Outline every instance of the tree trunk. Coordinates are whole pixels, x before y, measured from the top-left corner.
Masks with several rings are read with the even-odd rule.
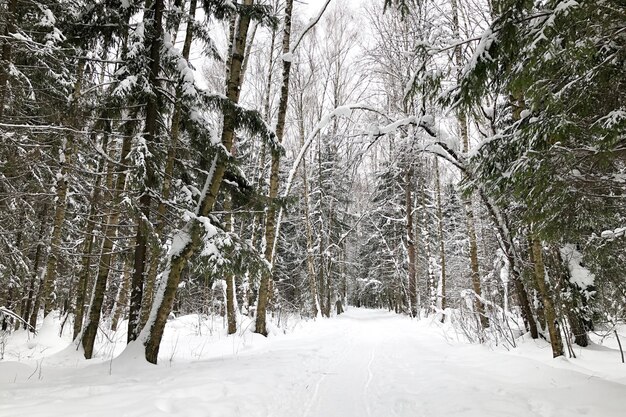
[[[271,120],[271,95],[273,75],[274,59],[273,53],[276,39],[276,29],[271,30],[270,53],[268,67],[268,73],[265,91],[263,109],[263,114],[266,122],[269,124]],[[267,146],[264,140],[261,144],[257,168],[256,181],[257,188],[261,193],[264,186],[265,167],[267,156]],[[258,211],[255,215],[253,220],[251,238],[251,246],[256,248],[257,233],[257,229],[259,229],[262,222],[262,212]]]
[[[428,217],[428,212],[426,209],[426,191],[423,184],[421,186],[421,204],[423,215],[424,235],[423,233],[426,256],[426,264],[427,284],[427,295],[429,299],[429,307],[426,311],[426,315],[435,311],[437,298],[436,297],[436,290],[435,279],[431,262],[432,254],[430,234],[428,229],[428,225],[431,224]]]
[[[563,345],[556,313],[553,302],[545,281],[545,268],[544,264],[541,244],[537,237],[532,237],[532,250],[534,261],[534,277],[536,285],[543,299],[547,325],[550,336],[550,342],[552,347],[553,357],[563,356]]]
[[[236,313],[236,292],[234,275],[232,271],[226,271],[226,308],[228,328],[228,334],[233,334],[237,332]],[[233,227],[232,202],[232,196],[227,194],[224,206],[224,210],[226,213],[225,226],[225,230],[230,233],[234,232]]]
[[[443,213],[441,197],[441,183],[438,159],[435,157],[436,192],[438,220],[438,230],[440,246],[440,257],[441,267],[440,284],[438,290],[438,296],[440,299],[439,307],[442,311],[441,321],[445,321],[445,315],[443,312],[446,307],[446,266],[445,245],[443,227]]]
[[[485,313],[484,305],[480,299],[481,295],[481,290],[480,275],[477,251],[477,244],[474,220],[474,215],[471,196],[462,196],[465,209],[467,228],[468,232],[471,279],[473,290],[477,296],[474,300],[474,310],[478,314],[481,326],[484,328],[488,327],[489,323]],[[457,116],[460,136],[465,154],[469,151],[469,138],[467,126],[467,114],[462,110],[458,110]],[[456,39],[460,39],[459,10],[457,0],[451,0],[453,28],[453,34]],[[462,51],[463,46],[459,44],[456,47],[454,53],[457,70],[457,82],[460,82],[464,63]],[[463,179],[468,178],[464,174]]]
[[[125,309],[128,302],[128,298],[130,285],[131,270],[128,264],[128,262],[124,262],[124,268],[122,281],[115,301],[115,305],[113,311],[113,315],[111,323],[111,331],[117,331],[118,324],[121,318],[123,319]]]
[[[67,205],[67,197],[69,185],[69,168],[74,151],[74,138],[72,134],[68,134],[63,140],[59,163],[59,170],[56,177],[55,211],[50,242],[50,250],[47,261],[41,296],[44,301],[44,317],[52,310],[55,304],[55,300],[54,287],[56,280],[58,262],[61,252],[62,235]],[[85,64],[85,60],[80,60],[77,69],[77,79],[74,86],[72,101],[69,111],[69,125],[74,127],[77,105],[77,101],[81,93],[82,80]]]
[[[91,266],[91,261],[93,245],[95,238],[94,230],[97,222],[100,196],[100,184],[105,165],[107,165],[103,157],[101,158],[98,172],[96,176],[90,201],[90,209],[85,228],[84,238],[82,252],[81,267],[78,281],[74,312],[73,339],[78,337],[82,328],[87,294],[87,289]],[[104,139],[102,145],[103,152],[106,153],[108,144],[108,134]],[[106,176],[112,175],[111,170]]]
[[[182,272],[191,257],[201,246],[205,236],[208,232],[204,224],[199,219],[194,218],[175,234],[172,240],[173,245],[168,256],[168,261],[147,322],[139,338],[145,348],[145,357],[147,361],[153,363],[157,362],[160,343],[168,316],[171,310]],[[227,98],[234,104],[238,104],[241,84],[241,70],[250,18],[248,14],[242,14],[239,19],[237,35],[229,68],[227,84]],[[226,154],[220,154],[213,158],[203,192],[196,211],[197,216],[206,217],[212,210],[218,194],[226,168]],[[233,109],[224,108],[221,142],[226,152],[230,153],[233,143],[235,124],[235,115]],[[243,7],[252,5],[255,0],[244,0]]]
[[[552,267],[553,275],[559,280],[560,300],[559,304],[563,306],[571,332],[574,338],[574,342],[581,347],[585,347],[589,345],[589,340],[585,323],[584,318],[581,314],[580,296],[580,292],[577,286],[570,281],[571,277],[569,269],[563,260],[558,246],[551,246],[549,261]]]
[[[409,295],[410,313],[412,317],[417,317],[418,310],[417,303],[416,261],[415,240],[413,218],[413,200],[412,191],[413,171],[412,166],[406,169],[405,178],[405,196],[407,241],[408,263],[408,279]]]
[[[533,243],[529,236],[528,239],[528,255],[531,267],[531,269],[526,271],[527,275],[527,281],[532,283],[533,292],[533,306],[535,307],[536,323],[537,321],[538,330],[543,336],[546,329],[546,318],[544,308],[543,299],[539,289],[536,283],[534,266],[535,264],[535,259],[533,249]]]
[[[36,327],[37,318],[40,306],[40,297],[35,295],[35,287],[39,277],[39,294],[43,281],[43,276],[40,271],[40,266],[43,254],[44,244],[43,242],[45,233],[47,228],[47,219],[48,205],[45,203],[40,216],[40,225],[37,244],[33,264],[33,270],[29,288],[24,317],[25,321],[27,318],[27,314],[30,314],[29,322],[31,331],[35,331]],[[24,328],[28,327],[24,323]]]
[[[128,174],[128,171],[125,169],[118,173],[111,194],[111,206],[110,211],[107,217],[100,255],[98,270],[95,281],[88,313],[81,340],[84,351],[85,359],[91,359],[93,352],[93,347],[100,319],[102,306],[110,269],[112,263],[114,242],[116,238],[121,212],[119,205],[121,201],[121,196],[124,190]],[[120,165],[123,167],[127,166],[129,162],[128,158],[131,148],[134,129],[134,122],[128,121],[125,128],[120,156]],[[110,161],[108,165],[108,173],[112,173],[116,171],[118,165]]]
[[[275,200],[278,195],[280,154],[279,150],[272,150],[269,192],[269,204],[266,212],[265,229],[265,259],[270,265],[270,270],[263,272],[258,293],[256,313],[256,323],[255,332],[260,334],[267,335],[266,320],[266,312],[270,294],[270,282],[272,279],[272,270],[274,245],[276,229],[275,219],[276,215],[276,205]],[[287,110],[289,94],[289,84],[291,64],[291,60],[283,59],[283,79],[281,89],[281,94],[279,103],[276,130],[277,141],[281,144],[284,134],[285,122]],[[290,50],[291,16],[293,4],[293,0],[286,0],[285,9],[283,40],[283,53],[287,54]]]
[[[533,339],[537,339],[539,334],[537,329],[537,325],[531,309],[528,294],[521,279],[520,273],[523,269],[518,256],[515,251],[514,244],[509,229],[508,222],[504,214],[501,213],[493,201],[487,195],[484,189],[479,187],[478,189],[480,197],[487,208],[497,228],[499,240],[511,267],[510,272],[511,272],[515,290],[521,309],[522,317]]]
[[[302,165],[303,195],[302,195],[304,210],[304,219],[306,231],[307,245],[306,264],[307,262],[307,275],[310,293],[311,313],[314,319],[320,312],[320,305],[315,274],[313,254],[313,236],[310,219],[309,206],[309,199],[308,180],[306,162],[306,158],[303,158]],[[304,110],[301,106],[299,109],[299,127],[300,145],[304,146],[305,137],[304,126]]]
[[[3,34],[6,38],[2,45],[2,49],[0,71],[0,121],[2,121],[4,114],[4,107],[8,97],[8,81],[9,75],[8,71],[9,65],[12,59],[12,46],[10,40],[15,30],[15,21],[16,19],[15,14],[17,10],[17,0],[9,0],[7,4],[7,19],[5,29]]]
[[[176,90],[176,100],[173,112],[170,133],[170,141],[167,154],[164,173],[161,197],[157,210],[157,222],[154,229],[154,234],[158,239],[162,240],[162,234],[165,227],[167,215],[167,203],[171,195],[171,187],[174,170],[174,165],[180,133],[180,127],[182,108],[181,98],[182,96],[182,90],[179,86]],[[152,303],[154,293],[154,289],[161,253],[161,244],[152,245],[152,247],[149,267],[145,285],[142,303],[139,332],[143,327],[147,321]],[[182,52],[182,58],[188,61],[190,52],[191,44],[193,40],[193,22],[195,18],[197,4],[197,0],[190,0],[189,11],[187,16],[188,22],[186,28],[185,37]]]
[[[137,223],[137,229],[136,244],[134,256],[134,270],[131,283],[131,293],[129,309],[129,318],[127,339],[129,343],[137,338],[140,326],[140,316],[143,294],[143,287],[145,279],[145,273],[148,250],[148,241],[150,234],[150,210],[153,190],[157,184],[155,161],[146,155],[144,180],[142,194],[139,200],[140,212]],[[144,139],[149,152],[153,149],[159,132],[160,92],[159,74],[161,70],[161,48],[163,41],[163,30],[162,23],[164,7],[164,0],[153,0],[144,18],[144,22],[150,22],[146,29],[150,45],[150,66],[148,82],[152,91],[148,96],[144,130]]]

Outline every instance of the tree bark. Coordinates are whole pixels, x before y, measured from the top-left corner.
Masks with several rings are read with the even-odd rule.
[[[278,195],[280,155],[279,150],[272,150],[269,192],[269,204],[266,212],[265,227],[265,258],[271,268],[262,274],[257,300],[255,333],[267,335],[266,320],[266,312],[270,294],[270,282],[272,278],[272,271],[274,244],[276,229],[275,221],[276,213],[276,205],[275,200]],[[291,64],[291,59],[283,59],[283,79],[281,89],[276,128],[277,141],[281,144],[283,139],[289,94],[289,84]],[[291,19],[293,0],[286,0],[285,9],[283,40],[283,53],[288,54],[290,49]]]
[[[546,285],[545,268],[543,257],[541,244],[538,238],[533,236],[531,241],[532,245],[531,250],[533,254],[534,262],[534,277],[536,285],[543,299],[545,315],[550,338],[551,348],[552,346],[553,357],[563,356],[563,345],[557,317],[552,298]]]
[[[553,274],[559,281],[560,296],[557,298],[560,300],[559,304],[563,306],[571,332],[574,338],[574,342],[581,347],[585,347],[589,345],[589,340],[585,323],[584,318],[581,314],[580,292],[577,286],[570,281],[571,277],[570,270],[564,262],[559,249],[555,244],[550,248],[550,255],[549,259],[552,267]]]
[[[98,210],[100,198],[100,184],[105,165],[107,165],[103,157],[101,158],[90,201],[90,209],[85,228],[84,238],[82,252],[81,267],[78,281],[74,312],[73,339],[78,337],[82,328],[87,293],[87,289],[91,266],[91,259],[95,237],[94,230],[98,217]],[[108,136],[105,136],[102,146],[103,152],[106,153],[108,144]]]
[[[236,292],[234,275],[232,271],[227,271],[225,276],[226,286],[226,308],[228,328],[228,334],[233,334],[237,332],[236,313]],[[224,205],[224,210],[226,213],[225,226],[225,230],[232,234],[233,230],[232,199],[232,195],[227,195]]]
[[[417,317],[418,310],[417,301],[416,263],[416,257],[413,214],[413,196],[412,192],[413,172],[412,166],[406,169],[405,178],[405,196],[406,218],[407,245],[408,263],[408,279],[409,295],[410,313],[412,317]]]
[[[481,295],[481,287],[476,235],[475,230],[474,215],[471,196],[467,196],[463,195],[463,203],[465,208],[466,222],[468,234],[471,277],[472,286],[474,291],[477,296],[474,300],[474,310],[478,314],[480,325],[484,328],[488,327],[489,323],[485,313],[484,305],[480,299]],[[465,154],[469,151],[469,138],[467,126],[467,114],[462,110],[458,110],[457,116],[460,136]],[[456,39],[460,39],[459,10],[457,0],[451,0],[453,27],[454,35]],[[457,67],[457,82],[461,81],[463,65],[462,45],[459,44],[454,50],[455,63]],[[462,179],[468,179],[465,174]]]
[[[438,297],[440,297],[440,301],[439,306],[442,311],[441,321],[445,321],[445,315],[443,312],[446,307],[446,266],[445,245],[443,229],[443,213],[441,197],[441,183],[438,159],[435,157],[436,192],[438,220],[438,235],[439,233],[441,271],[440,280],[440,285],[438,289]]]
[[[146,156],[145,169],[145,175],[142,194],[139,200],[140,211],[137,223],[137,229],[136,244],[134,256],[134,271],[132,276],[127,341],[131,342],[137,338],[140,326],[140,316],[143,294],[143,290],[150,232],[150,211],[152,199],[152,193],[157,182],[154,164],[151,157]],[[146,113],[144,131],[144,138],[146,145],[149,150],[153,148],[159,132],[159,94],[160,82],[158,78],[161,70],[161,48],[163,41],[163,30],[162,23],[164,7],[164,0],[153,0],[144,20],[152,21],[146,31],[149,37],[150,47],[150,68],[148,82],[152,90],[148,97],[146,105]]]
[[[109,273],[113,257],[113,249],[121,213],[119,205],[121,201],[121,196],[124,190],[126,184],[128,173],[128,169],[124,168],[118,173],[111,195],[111,208],[107,218],[102,244],[98,269],[95,281],[86,323],[82,334],[81,341],[84,351],[85,359],[91,359],[93,352],[93,348],[101,315],[101,311]],[[125,128],[120,157],[120,165],[125,168],[129,162],[129,155],[131,148],[134,129],[134,122],[128,121]],[[111,173],[115,172],[117,164],[110,162],[107,169]]]
[[[162,234],[165,227],[167,215],[167,203],[171,195],[171,188],[174,171],[174,165],[180,133],[180,128],[182,109],[181,97],[183,92],[179,86],[176,90],[176,100],[173,112],[170,133],[170,141],[165,166],[161,197],[157,210],[157,222],[154,229],[154,235],[158,238],[162,240]],[[145,284],[142,303],[139,332],[143,328],[148,318],[153,300],[154,291],[154,287],[158,270],[161,251],[161,244],[156,244],[152,246],[149,268]],[[182,52],[182,58],[188,61],[190,52],[191,44],[193,40],[193,22],[195,18],[197,4],[197,0],[190,0],[185,37]]]
[[[3,34],[6,38],[2,45],[2,51],[0,64],[0,122],[3,118],[4,114],[4,107],[8,97],[8,87],[9,71],[8,73],[9,64],[12,59],[12,46],[10,40],[11,34],[15,32],[15,25],[17,6],[17,0],[9,0],[7,6],[7,19],[5,29]]]
[[[509,229],[508,221],[505,215],[501,213],[493,201],[487,195],[484,189],[480,187],[478,189],[480,197],[487,208],[497,228],[499,240],[511,267],[511,273],[516,295],[520,304],[522,317],[533,339],[537,339],[539,334],[537,329],[537,325],[530,304],[527,292],[520,276],[522,269],[519,256],[516,253],[514,244]]]
[[[263,109],[263,114],[266,122],[269,124],[271,120],[271,95],[273,75],[274,59],[273,53],[276,39],[276,30],[272,29],[271,34],[270,51],[267,80],[265,90]],[[267,156],[267,144],[262,141],[258,160],[256,180],[257,189],[261,192],[264,184],[265,168]],[[253,220],[251,238],[251,246],[256,248],[257,234],[257,229],[260,229],[263,213],[259,211],[255,215]]]
[[[53,224],[50,242],[50,252],[48,256],[43,284],[41,289],[42,293],[41,296],[44,301],[44,317],[52,310],[55,303],[54,285],[56,281],[57,273],[58,260],[61,254],[62,235],[67,205],[67,197],[69,186],[69,168],[74,151],[74,139],[73,134],[68,134],[63,140],[59,162],[59,170],[56,179],[55,213],[53,219]],[[74,127],[78,100],[81,93],[82,80],[85,64],[85,60],[80,60],[77,69],[77,78],[74,87],[72,102],[69,109],[69,125]]]
[[[306,246],[307,250],[306,258],[307,268],[307,278],[310,292],[311,314],[314,319],[320,312],[320,304],[317,289],[317,284],[315,276],[315,271],[313,255],[313,236],[310,219],[309,206],[309,198],[308,179],[306,163],[306,158],[303,158],[301,170],[302,170],[303,190],[302,196],[304,211],[304,218],[307,242]],[[304,146],[305,139],[304,122],[304,110],[302,106],[302,97],[298,107],[299,114],[298,123],[300,142],[300,147]]]
[[[127,262],[124,262],[124,268],[122,281],[115,301],[115,305],[113,311],[113,315],[111,323],[111,331],[117,331],[118,323],[123,317],[126,306],[128,302],[128,298],[130,285],[131,270]]]
[[[31,331],[35,331],[36,327],[37,318],[40,306],[40,297],[35,294],[35,287],[39,277],[39,288],[40,290],[43,282],[43,275],[40,275],[40,266],[43,255],[44,245],[43,241],[47,228],[47,219],[48,205],[45,203],[40,216],[40,226],[38,235],[38,239],[33,262],[33,270],[28,293],[28,298],[26,304],[24,319],[30,314],[29,322]],[[26,324],[24,324],[24,328],[27,328]]]

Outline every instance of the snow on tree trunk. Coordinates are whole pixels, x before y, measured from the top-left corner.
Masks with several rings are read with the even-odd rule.
[[[142,194],[139,200],[140,212],[138,216],[136,242],[134,257],[134,270],[131,283],[131,291],[127,339],[128,342],[135,340],[140,328],[140,314],[141,310],[148,252],[148,240],[151,233],[150,214],[152,194],[157,182],[156,166],[153,155],[159,131],[161,83],[159,79],[161,68],[161,50],[163,43],[163,24],[164,0],[153,0],[144,16],[145,28],[147,34],[146,41],[149,42],[150,60],[148,83],[151,90],[147,100],[143,140],[145,144],[145,151],[149,154],[145,155],[143,183],[140,190]]]
[[[170,135],[164,171],[161,195],[157,209],[157,215],[158,221],[154,228],[154,234],[157,238],[162,239],[162,234],[165,228],[169,201],[172,191],[172,180],[174,172],[174,166],[176,155],[176,150],[179,140],[182,111],[182,107],[181,97],[183,92],[181,87],[178,86],[171,120]],[[145,283],[141,310],[140,325],[139,331],[143,328],[149,316],[154,294],[154,287],[157,275],[162,250],[161,245],[158,243],[151,246],[150,263]],[[184,42],[181,56],[184,60],[188,61],[194,34],[194,22],[197,4],[197,0],[190,0]]]

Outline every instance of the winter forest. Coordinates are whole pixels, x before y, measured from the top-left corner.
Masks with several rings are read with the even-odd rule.
[[[91,416],[129,415],[232,416],[623,416],[626,411],[626,248],[626,2],[618,0],[0,0],[0,415]]]

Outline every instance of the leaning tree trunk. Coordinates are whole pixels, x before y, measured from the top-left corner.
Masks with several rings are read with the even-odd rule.
[[[275,148],[272,152],[269,191],[269,205],[266,212],[265,227],[265,259],[270,265],[270,269],[263,272],[258,293],[256,313],[256,323],[255,332],[260,334],[267,335],[266,318],[266,312],[270,294],[270,283],[272,279],[274,242],[276,230],[276,205],[275,200],[278,195],[279,179],[280,151]],[[289,84],[291,64],[291,59],[283,59],[283,75],[276,127],[277,142],[281,143],[283,139],[289,94]],[[291,19],[293,0],[286,0],[285,7],[283,42],[283,53],[288,54],[290,50]]]
[[[145,357],[148,362],[157,363],[159,348],[167,318],[171,310],[182,272],[189,260],[200,248],[208,231],[203,223],[197,217],[205,217],[211,212],[215,203],[227,165],[227,158],[232,148],[235,128],[235,116],[234,109],[229,106],[223,109],[223,125],[221,139],[221,143],[224,149],[222,153],[215,156],[212,161],[204,189],[196,211],[196,217],[188,222],[184,227],[174,234],[173,245],[168,255],[168,259],[149,318],[139,338],[144,346]],[[236,40],[228,73],[227,88],[227,99],[234,104],[238,104],[241,85],[241,69],[250,19],[249,15],[244,13],[240,16]],[[255,0],[245,0],[243,6],[251,6]]]
[[[550,337],[550,341],[554,358],[564,354],[562,340],[558,321],[553,301],[548,288],[546,285],[545,268],[541,244],[538,238],[533,236],[531,240],[531,249],[534,261],[534,275],[535,283],[542,298],[545,312],[547,325]]]
[[[167,215],[167,205],[171,195],[172,187],[172,180],[174,172],[174,165],[180,133],[180,127],[182,111],[182,88],[179,86],[176,90],[176,99],[173,112],[170,133],[170,141],[167,154],[163,179],[161,198],[158,205],[157,212],[157,217],[158,221],[154,229],[154,235],[160,239],[165,227]],[[150,264],[145,284],[141,310],[140,327],[137,331],[141,330],[147,321],[153,300],[154,290],[161,252],[161,244],[156,244],[152,246]],[[189,11],[187,17],[187,24],[182,52],[182,58],[188,61],[190,53],[191,44],[193,40],[194,28],[193,24],[195,17],[197,4],[197,0],[191,0],[189,6]]]
[[[531,308],[529,298],[520,274],[522,270],[520,259],[516,253],[514,243],[509,230],[508,220],[504,214],[500,212],[493,200],[488,197],[483,187],[478,188],[480,197],[487,208],[497,228],[499,240],[511,267],[511,273],[516,295],[520,305],[522,317],[533,339],[537,339],[539,335],[536,321]]]

